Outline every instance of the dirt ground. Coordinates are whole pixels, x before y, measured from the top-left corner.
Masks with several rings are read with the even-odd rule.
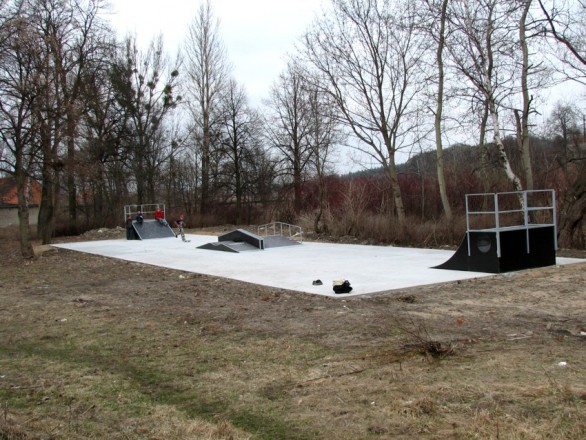
[[[1,240],[0,249],[4,257],[0,271],[0,395],[0,438],[267,438],[321,438],[325,439],[418,438],[578,439],[586,437],[586,262],[343,299],[322,297],[208,276],[170,270],[38,245],[36,259],[24,262],[19,256],[17,241]],[[94,231],[60,241],[124,238],[123,229]],[[558,255],[585,258],[585,251],[559,251]],[[220,231],[189,231],[209,234]]]

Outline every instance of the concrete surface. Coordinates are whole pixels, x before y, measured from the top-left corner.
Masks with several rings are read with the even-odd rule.
[[[218,240],[216,236],[186,234],[186,238],[192,242],[185,243],[175,237],[139,241],[109,240],[56,244],[55,247],[185,271],[233,279],[266,286],[340,298],[439,283],[483,277],[495,277],[510,276],[515,273],[497,275],[484,273],[435,269],[431,268],[448,260],[455,251],[392,247],[305,242],[300,246],[292,246],[240,253],[231,253],[200,249],[196,247]],[[332,284],[335,279],[347,279],[353,287],[351,294],[334,294]],[[556,264],[567,264],[585,261],[580,259],[557,258]],[[324,283],[320,286],[314,286],[312,282],[318,279]]]

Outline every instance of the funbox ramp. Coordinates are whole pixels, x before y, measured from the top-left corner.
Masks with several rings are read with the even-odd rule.
[[[161,225],[158,221],[154,220],[143,220],[142,225],[135,221],[133,222],[133,226],[137,236],[141,240],[163,238],[176,237],[173,231],[169,225]]]
[[[199,246],[198,249],[204,249],[238,253],[248,251],[256,251],[276,247],[299,245],[300,243],[284,236],[278,235],[262,237],[245,230],[238,229],[218,237],[218,242],[212,242]]]
[[[467,232],[458,248],[452,257],[444,263],[433,268],[492,273],[501,273],[539,267],[551,266],[556,264],[555,226],[551,225],[535,225],[537,226],[502,228],[498,231],[490,229],[471,231]]]

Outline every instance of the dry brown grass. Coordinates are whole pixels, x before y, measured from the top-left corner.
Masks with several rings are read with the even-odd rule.
[[[0,268],[0,439],[83,439],[88,438],[135,439],[416,439],[582,439],[586,434],[585,338],[576,330],[586,325],[583,313],[586,303],[584,264],[540,270],[342,300],[313,296],[61,250],[47,252],[31,262],[10,257]],[[15,254],[3,243],[3,255]]]
[[[374,244],[391,244],[424,248],[448,246],[458,246],[466,228],[464,220],[459,218],[450,223],[446,222],[443,218],[438,221],[422,221],[418,218],[408,218],[404,227],[399,227],[396,219],[386,214],[375,214],[358,209],[355,209],[335,216],[328,212],[324,213],[323,220],[327,226],[328,235],[334,240],[351,237],[356,241]],[[313,217],[311,213],[307,213],[299,218],[298,223],[307,231],[313,231]]]

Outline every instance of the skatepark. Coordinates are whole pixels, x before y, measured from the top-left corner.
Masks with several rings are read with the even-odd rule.
[[[153,220],[146,220],[139,225],[132,222],[139,240],[109,240],[56,244],[56,247],[182,271],[232,279],[275,288],[340,298],[382,292],[491,276],[511,276],[516,271],[548,266],[576,263],[584,260],[556,257],[555,223],[529,224],[529,210],[550,211],[554,201],[544,207],[532,208],[525,192],[525,225],[500,225],[501,212],[496,208],[487,213],[496,217],[496,227],[476,229],[469,223],[467,233],[457,251],[400,247],[303,242],[301,228],[277,222],[259,227],[258,233],[238,229],[219,237],[199,234],[186,234],[187,241],[182,241],[168,225],[162,225]],[[349,280],[353,289],[350,293],[336,294],[332,287],[337,280]],[[469,209],[467,219],[486,212]],[[498,209],[499,195],[493,195]]]

